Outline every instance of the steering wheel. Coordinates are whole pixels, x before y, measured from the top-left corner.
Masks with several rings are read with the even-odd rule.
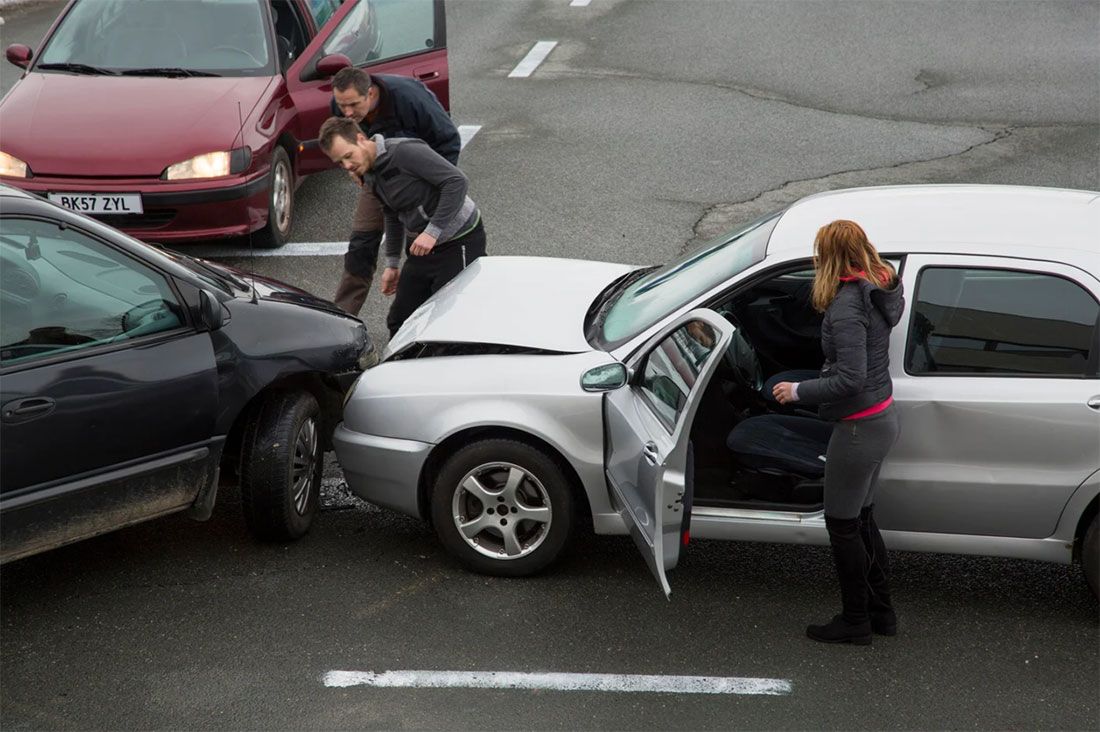
[[[130,332],[143,326],[168,317],[170,312],[164,299],[153,299],[135,306],[123,313],[120,323],[123,332]]]
[[[735,327],[732,338],[723,356],[725,362],[732,372],[735,381],[740,387],[759,393],[763,388],[764,380],[760,363],[754,349],[742,334],[740,328],[729,312],[720,312]]]
[[[263,66],[263,63],[249,52],[243,49],[237,47],[226,45],[220,45],[209,49],[210,52],[223,51],[235,52],[246,57],[250,60],[257,66]]]

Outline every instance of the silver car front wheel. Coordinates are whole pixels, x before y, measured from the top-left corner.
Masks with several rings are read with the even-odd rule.
[[[493,462],[478,466],[469,472],[454,490],[451,513],[455,526],[466,543],[477,552],[494,559],[513,560],[526,556],[537,550],[547,537],[553,521],[553,513],[550,499],[538,478],[520,466],[511,463]]]
[[[521,576],[537,572],[555,559],[564,545],[572,526],[573,502],[572,488],[558,463],[547,454],[528,444],[506,439],[492,439],[473,443],[456,452],[443,464],[435,481],[432,502],[433,523],[442,542],[465,566],[477,572],[506,576]]]

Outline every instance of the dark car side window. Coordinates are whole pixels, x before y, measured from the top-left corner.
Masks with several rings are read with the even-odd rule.
[[[0,218],[0,365],[6,366],[119,342],[179,328],[184,324],[183,310],[167,279],[149,267],[76,230],[34,219]]]
[[[1070,280],[1049,274],[1013,270],[929,267],[921,271],[916,287],[914,311],[906,352],[905,367],[909,374],[991,374],[1075,377],[1096,376],[1100,305],[1088,291]]]

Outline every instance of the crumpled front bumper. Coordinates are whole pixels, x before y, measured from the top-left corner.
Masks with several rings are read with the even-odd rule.
[[[336,428],[333,438],[334,448],[349,488],[354,494],[371,503],[422,519],[418,503],[418,485],[422,469],[434,444],[358,433],[348,429],[341,422]]]

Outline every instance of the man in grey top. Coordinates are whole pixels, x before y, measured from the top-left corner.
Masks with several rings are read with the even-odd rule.
[[[387,274],[400,266],[401,245],[405,244],[408,257],[398,277],[396,295],[387,317],[387,326],[392,337],[413,311],[475,259],[485,254],[486,238],[478,208],[467,195],[468,181],[465,175],[420,139],[367,137],[352,119],[332,117],[321,126],[319,145],[332,160],[370,186],[381,202],[385,225],[384,266]]]

